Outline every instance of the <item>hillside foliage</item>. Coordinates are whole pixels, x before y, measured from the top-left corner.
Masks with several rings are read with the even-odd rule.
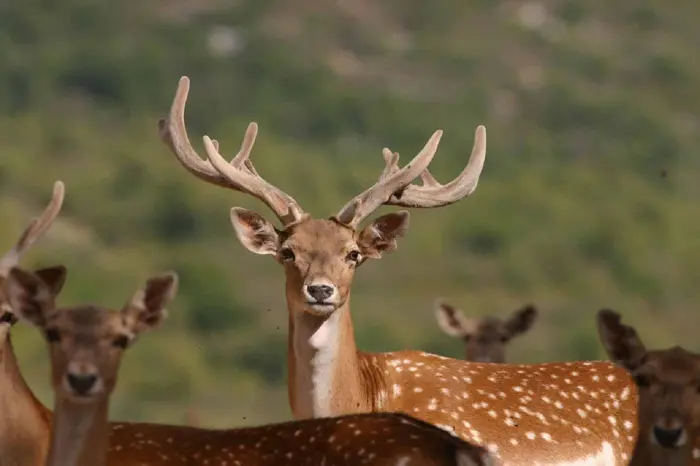
[[[697,21],[700,3],[678,1],[672,9],[658,1],[471,1],[363,0],[282,2],[278,0],[118,2],[107,7],[91,0],[28,0],[0,5],[0,183],[1,241],[8,249],[25,224],[44,207],[56,178],[67,183],[64,210],[51,232],[25,260],[26,267],[65,263],[70,274],[60,303],[92,302],[119,307],[149,275],[172,268],[181,275],[181,290],[162,330],[144,336],[126,358],[113,406],[113,417],[183,423],[186,409],[195,408],[207,426],[238,426],[290,419],[286,390],[286,314],[283,271],[271,258],[249,254],[236,240],[227,215],[231,206],[251,207],[272,218],[262,204],[238,193],[208,185],[188,174],[158,139],[156,121],[167,113],[180,75],[193,80],[186,114],[190,137],[198,149],[204,134],[217,138],[230,158],[237,149],[249,120],[261,126],[253,156],[258,172],[294,196],[312,214],[326,217],[375,180],[382,167],[381,149],[387,145],[409,160],[437,127],[445,131],[432,171],[443,181],[453,178],[468,160],[477,124],[487,125],[488,156],[478,189],[472,196],[447,208],[412,211],[411,228],[395,253],[361,267],[353,287],[353,314],[361,348],[382,351],[414,347],[461,358],[462,343],[441,333],[433,317],[433,300],[443,296],[472,315],[503,314],[531,301],[542,313],[531,333],[513,343],[513,362],[603,358],[592,316],[601,306],[620,310],[652,347],[678,343],[692,350],[700,315],[695,309],[700,296],[700,183],[700,100]],[[43,402],[51,403],[45,347],[36,330],[18,324],[13,335],[24,373]]]

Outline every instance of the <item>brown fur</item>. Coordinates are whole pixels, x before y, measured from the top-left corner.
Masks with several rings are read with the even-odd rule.
[[[689,352],[678,346],[663,350],[647,350],[633,327],[623,324],[618,313],[607,309],[599,311],[597,319],[600,338],[610,358],[631,372],[639,388],[639,436],[634,455],[630,464],[634,466],[675,466],[700,465],[700,355]],[[665,447],[661,445],[655,434],[657,428],[680,432],[678,440]]]

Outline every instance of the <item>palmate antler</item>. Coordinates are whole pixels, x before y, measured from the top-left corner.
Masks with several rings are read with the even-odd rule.
[[[285,227],[303,218],[305,213],[293,198],[265,180],[257,173],[249,157],[257,134],[257,125],[254,121],[249,124],[239,151],[229,163],[218,153],[218,143],[207,136],[203,137],[205,148],[210,161],[203,160],[196,152],[189,141],[184,120],[184,112],[190,84],[189,78],[183,76],[180,80],[168,119],[158,121],[161,137],[184,167],[198,178],[210,183],[252,195],[266,204],[277,216]]]
[[[429,208],[451,204],[469,195],[475,190],[484,164],[486,147],[486,131],[482,125],[476,129],[476,138],[471,158],[462,173],[452,181],[444,185],[439,184],[429,172],[428,167],[436,152],[442,135],[442,130],[435,131],[422,150],[403,168],[398,167],[398,154],[384,148],[385,167],[376,183],[371,187],[348,202],[335,216],[338,221],[354,229],[361,221],[382,205]],[[183,76],[180,80],[168,118],[159,120],[160,136],[180,162],[188,171],[206,182],[252,195],[265,203],[277,216],[285,227],[308,216],[295,199],[261,177],[254,168],[250,155],[257,133],[257,123],[250,122],[238,153],[229,163],[220,155],[218,143],[207,136],[202,137],[208,160],[202,159],[196,152],[189,141],[184,120],[184,111],[189,89],[189,78]],[[410,185],[418,176],[423,180],[423,186]]]
[[[0,258],[0,276],[6,276],[10,269],[18,264],[23,254],[39,239],[48,231],[61,209],[64,198],[65,188],[62,181],[56,181],[54,185],[52,198],[40,216],[34,219],[24,230],[16,244],[5,255]]]
[[[365,218],[382,205],[387,205],[418,208],[428,208],[449,205],[473,193],[476,188],[484,164],[486,151],[486,128],[480,125],[476,129],[474,146],[468,163],[460,175],[445,185],[440,184],[429,171],[427,167],[435,152],[442,132],[436,130],[426,146],[417,157],[401,170],[398,166],[399,155],[386,148],[382,151],[386,164],[377,183],[348,202],[335,216],[339,221],[354,228]],[[422,186],[410,184],[418,177],[422,178]],[[431,151],[430,157],[421,158],[427,150]]]

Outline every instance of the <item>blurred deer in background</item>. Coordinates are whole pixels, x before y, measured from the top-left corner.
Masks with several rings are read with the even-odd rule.
[[[700,465],[700,355],[689,352],[678,346],[663,350],[647,350],[633,327],[622,323],[620,314],[608,309],[601,309],[597,315],[597,323],[600,339],[610,359],[630,371],[639,390],[639,408],[638,413],[639,435],[630,466],[673,466]]]
[[[513,338],[523,334],[530,330],[537,317],[537,309],[531,305],[527,305],[513,312],[507,319],[491,316],[480,318],[467,318],[463,311],[441,299],[437,299],[435,305],[435,313],[439,327],[448,335],[462,339],[465,344],[465,360],[479,362],[505,363],[506,359],[506,347]]]
[[[219,143],[204,135],[203,140],[208,160],[201,159],[189,141],[183,116],[189,89],[189,79],[182,76],[167,119],[158,121],[160,136],[177,159],[193,175],[209,183],[253,196],[267,205],[283,225],[280,230],[260,214],[236,206],[229,213],[235,233],[242,245],[255,254],[272,256],[284,269],[289,322],[288,345],[288,390],[291,409],[297,420],[363,412],[405,412],[450,431],[467,441],[486,446],[505,464],[557,464],[589,464],[626,465],[634,446],[634,439],[620,433],[616,424],[632,422],[631,434],[636,427],[636,389],[627,371],[608,362],[572,362],[530,365],[483,364],[447,358],[419,351],[368,353],[357,350],[350,310],[350,290],[355,271],[369,259],[378,259],[397,248],[397,241],[408,231],[408,211],[383,214],[361,229],[360,223],[382,205],[424,208],[447,206],[474,193],[485,161],[486,131],[482,125],[477,128],[471,157],[461,174],[445,185],[438,183],[427,168],[436,152],[443,131],[435,131],[419,154],[401,169],[398,165],[399,155],[386,148],[383,152],[385,165],[375,184],[349,201],[330,219],[312,218],[295,199],[260,176],[249,158],[257,135],[257,125],[250,122],[239,151],[229,162],[219,152]],[[593,406],[600,397],[613,397],[619,402],[604,409]],[[411,184],[420,177],[422,185]]]

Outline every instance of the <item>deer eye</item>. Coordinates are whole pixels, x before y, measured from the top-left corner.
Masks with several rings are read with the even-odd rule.
[[[279,256],[282,261],[290,261],[295,259],[295,255],[293,251],[289,248],[284,248],[279,252]]]
[[[114,347],[120,348],[123,349],[127,348],[130,342],[130,338],[128,336],[124,335],[120,335],[114,339],[112,343]]]
[[[639,388],[648,388],[650,385],[650,378],[647,376],[643,374],[638,374],[633,376],[633,378],[636,384]]]
[[[59,342],[61,338],[58,330],[54,328],[48,328],[50,329],[46,329],[45,333],[46,339],[50,342],[54,343],[55,342]]]
[[[347,254],[346,259],[347,260],[353,262],[358,262],[361,258],[361,254],[360,252],[356,250],[352,250]]]

